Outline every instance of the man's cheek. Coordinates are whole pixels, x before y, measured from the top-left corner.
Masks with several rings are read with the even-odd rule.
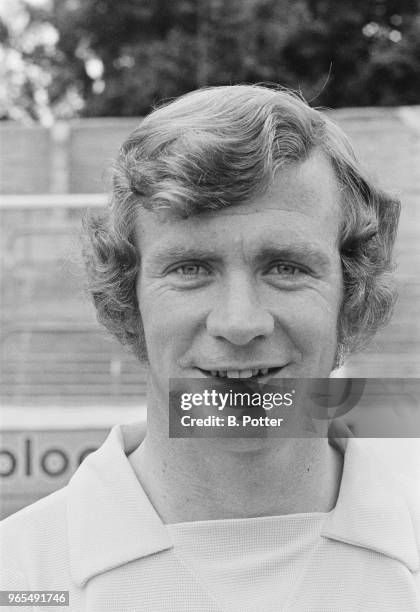
[[[331,323],[331,319],[329,313],[310,309],[306,307],[304,311],[300,309],[289,326],[289,333],[294,343],[300,350],[304,354],[309,354],[319,353],[322,348],[329,350],[330,346],[335,344],[336,340],[336,327]]]

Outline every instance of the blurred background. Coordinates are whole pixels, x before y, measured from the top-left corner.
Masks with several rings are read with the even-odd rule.
[[[0,0],[0,221],[1,225],[0,382],[0,516],[4,516],[66,483],[84,456],[99,446],[112,424],[145,419],[145,374],[132,355],[100,329],[85,291],[79,246],[80,220],[86,210],[102,208],[106,201],[108,168],[123,139],[156,103],[206,85],[265,82],[289,86],[301,92],[313,106],[325,108],[350,136],[358,154],[381,185],[402,199],[402,215],[397,247],[397,280],[401,294],[393,321],[364,353],[353,356],[338,375],[416,378],[420,377],[420,320],[418,315],[420,291],[420,0],[118,0]],[[414,449],[401,462],[410,472],[419,460]],[[399,462],[388,445],[383,452]]]

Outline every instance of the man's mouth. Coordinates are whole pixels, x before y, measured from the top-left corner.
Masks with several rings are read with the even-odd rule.
[[[277,367],[247,368],[239,369],[232,368],[207,370],[200,368],[198,368],[202,373],[209,377],[231,379],[254,379],[260,381],[264,381],[265,379],[273,377],[281,371],[282,367],[278,366]]]

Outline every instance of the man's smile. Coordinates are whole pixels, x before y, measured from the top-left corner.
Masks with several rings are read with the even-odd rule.
[[[231,366],[226,366],[218,369],[210,368],[211,369],[196,368],[206,376],[210,377],[225,378],[241,378],[245,379],[254,378],[258,379],[259,381],[263,381],[267,378],[271,378],[280,372],[283,366],[266,366],[262,367],[258,366],[249,366],[245,367]]]

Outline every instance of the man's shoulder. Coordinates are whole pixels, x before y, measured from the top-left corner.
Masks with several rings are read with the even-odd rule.
[[[420,555],[420,478],[414,478],[414,477],[399,473],[398,482],[400,486],[407,503],[407,507],[410,515],[414,534],[416,539],[418,551]]]
[[[412,536],[416,546],[418,555],[420,559],[420,478],[415,478],[414,476],[399,472],[397,472],[396,480],[406,502],[406,506],[409,514],[409,519],[412,529]],[[414,581],[419,595],[420,597],[420,569],[418,568],[413,573]]]
[[[67,487],[64,487],[52,493],[23,508],[15,513],[7,517],[0,522],[0,533],[2,537],[12,536],[15,533],[23,534],[23,532],[28,535],[32,530],[36,535],[45,523],[51,528],[52,524],[64,521],[65,511]]]
[[[54,577],[59,577],[68,574],[68,562],[66,516],[66,500],[67,488],[65,487],[26,507],[0,522],[0,546],[3,569],[1,573],[2,585],[5,589],[28,588],[35,583],[39,589],[45,582],[45,588],[52,588],[51,581]]]

